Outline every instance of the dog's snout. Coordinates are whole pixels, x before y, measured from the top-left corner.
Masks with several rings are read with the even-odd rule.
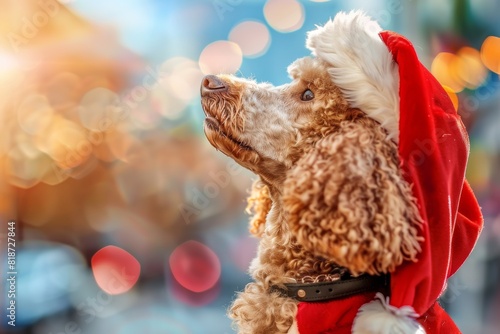
[[[202,80],[201,88],[201,92],[202,96],[211,93],[219,92],[227,90],[227,85],[220,79],[217,76],[213,75],[206,75]]]

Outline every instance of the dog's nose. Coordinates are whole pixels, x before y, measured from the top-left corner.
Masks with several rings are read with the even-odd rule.
[[[201,95],[203,96],[210,93],[218,92],[227,90],[227,87],[225,83],[216,76],[214,75],[207,75],[202,79],[201,90]]]

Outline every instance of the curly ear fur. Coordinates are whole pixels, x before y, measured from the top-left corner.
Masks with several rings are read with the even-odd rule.
[[[250,221],[249,231],[254,235],[260,238],[264,232],[266,219],[267,215],[270,210],[272,205],[272,201],[270,197],[269,190],[268,186],[263,183],[260,179],[253,182],[251,193],[247,200],[246,212],[250,214],[254,214]]]
[[[366,117],[352,121],[342,121],[339,130],[318,141],[312,149],[299,160],[295,168],[290,171],[285,182],[283,203],[291,231],[304,248],[346,267],[354,274],[367,273],[371,274],[391,272],[405,260],[416,261],[423,238],[418,235],[421,219],[409,185],[403,178],[400,170],[396,144],[387,139],[387,134],[378,123]]]

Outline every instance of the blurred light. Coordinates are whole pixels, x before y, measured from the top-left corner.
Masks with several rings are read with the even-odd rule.
[[[68,170],[64,171],[70,174],[68,175],[73,179],[80,180],[82,179],[93,172],[96,167],[97,167],[98,163],[97,159],[93,156],[90,156],[86,161],[85,163],[74,167]]]
[[[53,118],[54,112],[48,100],[45,96],[39,94],[27,96],[21,103],[17,110],[17,117],[19,125],[25,132],[31,135],[37,134],[45,131],[51,123]]]
[[[22,154],[28,159],[35,159],[39,157],[40,155],[44,154],[35,146],[31,136],[30,136],[24,132],[18,132],[15,136],[17,147]]]
[[[323,2],[327,2],[331,0],[311,0],[309,1],[315,2],[319,2],[319,3]]]
[[[91,265],[94,277],[98,285],[102,290],[111,295],[121,294],[129,290],[134,286],[138,279],[140,274],[140,264],[130,253],[116,246],[106,246],[94,254],[91,260]]]
[[[470,155],[466,173],[467,178],[474,190],[479,192],[486,191],[491,184],[492,171],[491,155],[487,151],[487,150],[484,146],[474,142],[472,142],[471,145]]]
[[[172,253],[169,260],[170,267],[173,275],[177,282],[185,288],[194,292],[200,292],[205,291],[213,287],[219,279],[221,271],[221,267],[220,262],[217,256],[210,248],[199,242],[191,240],[179,245]]]
[[[191,100],[199,95],[199,87],[203,74],[200,69],[198,63],[188,58],[182,57],[172,57],[159,66],[159,73],[156,81],[152,84],[150,101],[152,110],[161,115],[169,119],[176,119],[180,117]]]
[[[98,87],[89,91],[82,97],[78,111],[81,122],[83,126],[90,130],[97,131],[103,131],[111,126],[109,124],[116,124],[119,111],[118,101],[119,103],[118,95],[110,90],[102,87]]]
[[[96,206],[94,202],[85,203],[85,205],[83,212],[89,225],[98,232],[102,233],[106,233],[114,231],[119,228],[120,215],[121,211],[117,208],[111,206],[102,207]]]
[[[140,146],[139,141],[133,136],[124,131],[120,131],[119,129],[113,129],[112,131],[108,131],[105,136],[107,146],[112,154],[117,158],[123,161],[128,161],[129,158],[134,147]]]
[[[229,40],[239,45],[244,56],[249,57],[258,57],[264,54],[267,50],[270,44],[270,33],[265,25],[256,21],[246,21],[239,24],[232,29],[229,35]]]
[[[483,83],[486,79],[488,73],[486,69],[481,61],[480,52],[477,50],[470,47],[462,47],[457,54],[458,58],[456,60],[454,64],[456,72],[460,78],[462,80],[466,83],[466,87],[470,89],[475,89]]]
[[[302,4],[296,0],[268,0],[264,7],[264,15],[269,25],[276,30],[280,32],[286,33],[295,31],[301,28],[305,19],[305,13]]]
[[[465,83],[458,75],[457,67],[456,65],[459,60],[457,56],[451,53],[441,52],[434,59],[431,66],[431,71],[438,81],[444,86],[448,86],[451,90],[455,92],[459,92],[464,89]]]
[[[201,53],[199,59],[199,65],[203,73],[206,74],[235,73],[240,67],[242,63],[242,52],[238,44],[228,41],[216,41],[206,46]]]
[[[63,182],[71,176],[68,170],[61,169],[50,157],[45,155],[44,157],[47,161],[46,165],[49,166],[43,175],[43,176],[41,181],[46,184],[51,185],[55,185],[59,184]]]
[[[55,115],[51,125],[44,136],[38,136],[36,144],[39,149],[51,156],[58,166],[65,169],[73,168],[80,165],[86,161],[91,153],[93,148],[86,136],[84,129],[78,124],[59,115]]]
[[[3,72],[7,72],[12,70],[13,69],[18,69],[20,62],[17,58],[8,53],[0,52],[0,70]]]
[[[481,58],[485,66],[492,71],[500,75],[500,37],[492,36],[488,36],[484,41],[481,48]]]
[[[95,330],[95,327],[103,323],[97,319],[105,319],[109,320],[119,318],[125,313],[138,305],[141,305],[140,298],[145,297],[134,290],[129,291],[128,293],[116,295],[111,295],[100,289],[90,271],[86,271],[79,277],[80,283],[77,289],[73,290],[69,297],[74,310],[77,310],[79,320],[84,320],[82,327],[83,332],[88,333],[105,333],[108,331],[102,330]],[[60,326],[54,332],[54,334],[60,334]],[[50,334],[51,331],[47,330],[39,334]],[[89,319],[98,321],[88,321]],[[67,332],[63,334],[68,334],[71,332]]]
[[[177,281],[174,278],[169,285],[167,281],[168,290],[175,299],[189,306],[194,307],[201,307],[209,304],[213,302],[220,294],[221,287],[219,281],[213,286],[205,291],[197,292],[192,291],[184,287]]]
[[[163,295],[158,299],[158,293],[156,289],[153,294],[149,293],[145,293],[141,296],[148,302],[137,303],[115,317],[106,319],[106,321],[94,322],[95,327],[84,333],[106,333],[111,332],[115,334],[195,334],[199,333],[208,334],[234,333],[230,328],[230,320],[226,315],[223,309],[218,304],[211,307],[196,308],[183,306],[175,299],[171,298],[171,294]],[[36,334],[49,334],[47,331]],[[143,323],[140,327],[138,322]]]
[[[128,317],[120,323],[118,329],[115,333],[120,334],[135,334],[139,333],[156,334],[187,334],[192,333],[183,324],[171,319],[166,316],[172,309],[165,309],[161,314],[157,311],[155,315],[150,314],[150,310],[145,310],[141,309],[141,314],[137,315],[134,313],[133,317]]]
[[[188,101],[199,95],[199,86],[203,75],[200,70],[198,64],[194,61],[190,59],[182,57],[175,57],[165,61],[161,66],[162,82],[162,86],[166,89],[166,93],[174,95],[177,98]]]
[[[161,117],[158,113],[153,111],[150,106],[148,100],[148,104],[144,104],[136,108],[130,109],[129,114],[130,115],[129,119],[136,129],[141,130],[150,130],[158,126],[161,121]]]
[[[498,216],[497,214],[496,220],[495,218],[492,223],[492,228],[493,234],[497,237],[495,238],[500,238],[500,214]]]
[[[246,236],[236,240],[232,246],[231,258],[238,268],[243,272],[247,272],[251,262],[256,256],[257,252],[257,247],[258,241],[255,237]]]
[[[107,162],[111,162],[117,159],[111,150],[109,145],[105,142],[94,147],[93,154],[96,158],[102,161]],[[101,140],[99,136],[105,136],[101,133],[95,133],[91,135],[95,136],[96,140]]]
[[[487,78],[487,71],[481,61],[480,52],[470,47],[463,47],[455,54],[444,52],[438,54],[433,61],[431,67],[431,72],[443,86],[447,86],[450,91],[457,93],[461,91],[465,88],[474,89],[478,88]]]
[[[139,160],[141,161],[133,169],[130,165],[123,168],[117,168],[115,171],[115,180],[120,195],[125,202],[131,204],[158,193],[161,189],[163,185],[161,171],[151,168],[151,165],[155,164],[155,160],[148,157]]]
[[[459,102],[457,94],[449,87],[447,86],[443,86],[444,89],[450,98],[451,102],[452,101],[454,108],[457,112],[458,109],[458,106]]]
[[[188,105],[188,101],[177,98],[172,95],[167,93],[166,89],[162,86],[158,86],[152,91],[151,98],[151,109],[168,119],[173,120],[177,119],[182,116],[182,113]],[[197,83],[196,88],[197,86],[198,91],[200,83]]]
[[[9,151],[6,166],[6,171],[9,178],[9,183],[20,188],[26,189],[34,186],[39,183],[48,166],[43,159],[41,164],[37,158],[37,160],[31,159],[24,154],[19,148],[14,148]]]
[[[79,95],[82,88],[82,82],[81,78],[73,73],[67,72],[60,72],[55,75],[51,80],[47,82],[46,87],[46,95],[52,107],[58,109],[69,108],[75,106],[80,96]]]
[[[16,304],[18,308],[16,315],[16,328],[32,324],[44,318],[62,312],[70,307],[70,294],[78,289],[87,270],[85,260],[80,252],[75,248],[60,244],[30,240],[25,240],[22,247],[17,249],[17,268],[18,274],[16,284]],[[5,308],[0,314],[5,318]]]

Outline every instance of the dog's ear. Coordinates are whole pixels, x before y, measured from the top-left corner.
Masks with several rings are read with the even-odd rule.
[[[391,272],[405,260],[415,261],[420,249],[422,238],[418,236],[421,220],[410,186],[403,178],[400,170],[396,144],[387,139],[387,134],[378,123],[366,117],[351,121],[342,121],[339,130],[319,140],[312,149],[301,158],[287,176],[285,183],[283,202],[286,216],[291,230],[300,245],[312,253],[333,261],[349,269],[353,274],[366,273],[370,274]]]
[[[270,210],[272,205],[272,201],[270,197],[269,190],[268,186],[263,183],[260,179],[256,179],[252,185],[252,189],[250,195],[247,200],[246,212],[253,215],[250,222],[249,230],[254,236],[261,237],[264,232],[266,219],[267,215]]]

